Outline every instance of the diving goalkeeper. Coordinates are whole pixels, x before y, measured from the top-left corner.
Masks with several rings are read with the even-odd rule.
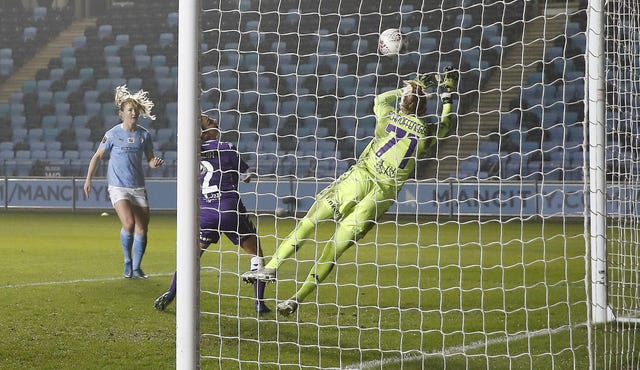
[[[447,67],[442,76],[436,74],[422,76],[410,81],[405,81],[402,88],[385,92],[375,98],[373,109],[377,120],[374,137],[360,156],[356,164],[317,195],[316,200],[304,218],[299,221],[295,230],[280,244],[271,260],[262,268],[244,273],[240,276],[245,282],[253,284],[258,281],[276,281],[276,271],[280,265],[314,235],[317,223],[332,219],[337,224],[334,236],[327,244],[303,284],[293,297],[277,304],[279,314],[289,315],[295,312],[300,304],[330,273],[341,255],[368,232],[393,203],[403,185],[415,170],[417,159],[425,157],[438,140],[448,134],[452,124],[450,114],[452,110],[451,92],[457,87],[458,73]],[[440,116],[438,122],[431,122],[436,114],[427,115],[427,100],[438,97],[442,103]],[[395,106],[399,98],[399,107]]]

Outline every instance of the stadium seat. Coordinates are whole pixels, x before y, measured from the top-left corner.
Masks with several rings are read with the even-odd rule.
[[[48,150],[47,153],[46,159],[51,160],[60,160],[64,158],[64,153],[62,150],[58,149],[59,150]]]
[[[172,33],[161,33],[158,38],[158,43],[161,49],[163,49],[172,45],[173,45],[174,41],[174,34]]]
[[[75,160],[80,159],[80,154],[78,150],[65,150],[63,155],[64,159],[71,160]]]
[[[121,47],[125,47],[129,45],[130,37],[128,34],[119,34],[115,36],[114,45]]]
[[[136,69],[137,67],[138,71],[142,71],[142,70],[150,67],[151,65],[151,57],[147,55],[136,55],[134,58]],[[168,74],[168,66],[167,68],[167,76]]]
[[[104,41],[110,39],[112,36],[113,29],[112,25],[107,24],[103,24],[98,27],[97,34],[98,38],[100,41]]]
[[[73,38],[72,45],[74,47],[77,49],[86,47],[87,45],[87,37],[83,35],[81,36],[77,36]]]
[[[13,59],[0,59],[0,76],[4,76],[6,77],[10,76],[13,72],[14,68],[14,63]]]
[[[178,18],[179,20],[178,13],[176,12],[170,12],[167,16],[166,20],[167,22],[167,26],[170,28],[174,28],[178,26]]]
[[[13,50],[10,48],[6,47],[2,47],[1,49],[0,47],[0,59],[12,59],[13,57]]]
[[[37,6],[33,8],[32,13],[32,14],[34,21],[40,21],[44,20],[47,16],[47,8],[43,6]]]
[[[30,26],[29,27],[25,27],[23,30],[23,41],[26,42],[31,41],[35,41],[37,37],[38,31],[37,27]]]

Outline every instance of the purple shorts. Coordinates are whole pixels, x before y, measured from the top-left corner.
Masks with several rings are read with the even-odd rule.
[[[251,235],[256,235],[256,230],[255,226],[247,214],[245,207],[240,199],[235,197],[212,200],[208,202],[200,200],[200,242],[204,244],[212,244],[218,242],[221,234],[226,235],[229,240],[237,245],[247,237]]]

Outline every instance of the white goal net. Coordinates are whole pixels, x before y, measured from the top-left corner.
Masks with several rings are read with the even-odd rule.
[[[595,243],[589,222],[589,180],[606,166],[589,162],[589,119],[587,112],[589,3],[582,1],[514,1],[250,0],[223,1],[201,0],[199,73],[200,108],[220,120],[222,139],[233,143],[258,177],[241,188],[241,196],[257,227],[266,262],[309,209],[317,193],[350,168],[375,134],[374,97],[382,92],[400,87],[403,80],[453,67],[460,75],[453,111],[454,125],[447,137],[438,140],[428,158],[419,159],[414,178],[402,188],[395,203],[364,237],[338,258],[332,271],[289,317],[276,312],[275,306],[299,290],[336,229],[335,221],[320,224],[309,241],[280,266],[275,283],[266,286],[265,303],[273,312],[256,314],[253,287],[242,282],[239,275],[249,269],[249,256],[227,240],[210,247],[201,260],[198,355],[202,368],[558,368],[634,368],[639,362],[634,327],[592,321],[592,257],[590,245]],[[637,317],[638,243],[636,170],[638,55],[638,4],[632,1],[608,2],[606,25],[607,116],[606,157],[607,204],[608,306],[616,317]],[[388,28],[398,28],[407,38],[406,52],[384,57],[377,52],[378,35]],[[434,101],[427,114],[437,115],[442,106]]]

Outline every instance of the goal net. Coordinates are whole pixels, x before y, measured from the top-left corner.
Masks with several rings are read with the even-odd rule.
[[[205,252],[201,261],[198,355],[202,368],[587,368],[632,367],[639,364],[634,330],[617,322],[594,326],[591,273],[593,261],[589,245],[606,237],[609,264],[606,306],[618,316],[636,316],[638,276],[635,172],[638,22],[634,1],[613,2],[607,20],[606,166],[608,227],[594,237],[589,219],[589,180],[605,166],[589,163],[591,143],[588,110],[587,45],[589,5],[582,1],[487,1],[275,0],[201,1],[199,74],[200,109],[220,119],[222,139],[233,143],[258,177],[241,188],[241,198],[254,217],[266,262],[313,204],[315,195],[352,166],[374,135],[376,122],[372,109],[375,96],[423,73],[440,72],[449,65],[461,74],[452,112],[455,123],[448,136],[438,141],[428,158],[419,159],[414,178],[400,190],[397,201],[363,238],[339,258],[331,272],[289,317],[276,312],[276,304],[291,297],[301,286],[336,229],[336,222],[320,223],[311,239],[280,266],[276,283],[267,285],[265,296],[270,313],[256,314],[253,288],[238,276],[249,269],[249,256],[227,240]],[[389,28],[399,28],[408,41],[405,53],[384,57],[377,52],[378,34]],[[442,106],[434,99],[427,112],[436,118]]]
[[[638,262],[638,229],[638,142],[639,138],[638,121],[640,66],[637,53],[640,47],[640,17],[637,12],[638,2],[634,1],[606,2],[606,57],[605,61],[606,83],[606,172],[609,198],[607,244],[609,306],[617,324],[612,332],[623,332],[633,337],[633,332],[624,323],[638,323],[640,318],[640,302],[638,298],[639,279]]]

